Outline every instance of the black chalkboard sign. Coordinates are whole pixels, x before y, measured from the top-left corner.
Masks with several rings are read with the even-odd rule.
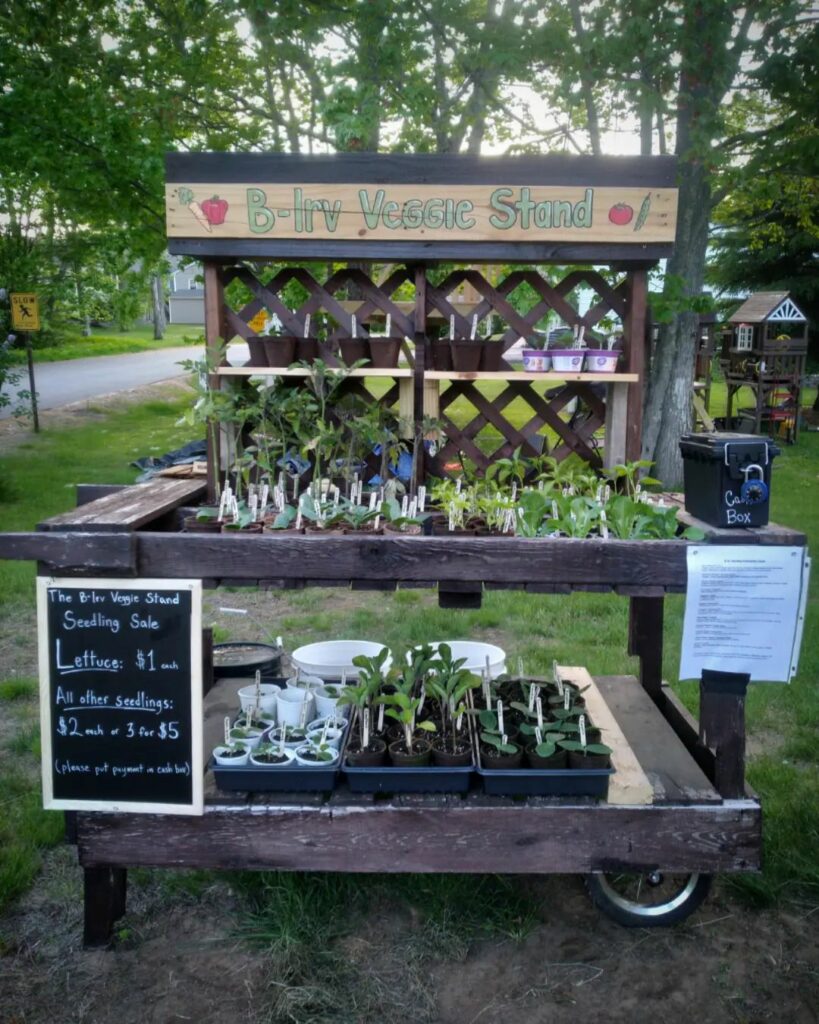
[[[46,808],[189,814],[202,814],[202,705],[201,580],[140,579],[136,581],[39,578],[38,582],[43,788]]]

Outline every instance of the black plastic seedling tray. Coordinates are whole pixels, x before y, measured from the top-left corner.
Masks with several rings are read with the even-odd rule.
[[[609,779],[616,769],[485,769],[479,765],[477,772],[481,779],[486,794],[508,796],[581,796],[607,799]]]
[[[212,758],[210,764],[217,787],[222,790],[252,792],[331,792],[335,787],[339,770],[339,761],[327,768],[308,768],[300,766],[282,768],[274,767],[266,768],[252,765],[232,766],[218,766]]]

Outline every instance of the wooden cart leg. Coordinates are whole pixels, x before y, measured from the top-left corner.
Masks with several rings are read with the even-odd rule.
[[[704,669],[700,685],[700,708],[699,725],[700,741],[714,752],[714,786],[724,799],[737,799],[745,796],[745,695],[750,678],[749,674],[737,674]]]
[[[124,915],[126,908],[127,880],[127,869],[104,866],[84,869],[84,935],[83,939],[85,947],[104,946],[110,942],[115,921]]]
[[[663,597],[630,597],[629,637],[629,654],[638,657],[640,662],[639,677],[642,686],[652,699],[659,705],[662,701],[663,610]]]

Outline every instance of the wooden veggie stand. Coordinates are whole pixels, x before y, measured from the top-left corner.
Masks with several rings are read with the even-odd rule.
[[[433,586],[443,595],[479,595],[483,589],[518,589],[529,593],[563,595],[577,591],[612,592],[630,600],[629,652],[639,659],[639,676],[599,677],[594,681],[618,741],[613,759],[617,770],[607,803],[583,799],[418,795],[383,800],[338,789],[331,797],[218,793],[208,773],[203,816],[76,813],[72,826],[85,876],[85,942],[108,942],[114,921],[125,911],[126,868],[136,866],[348,871],[581,872],[687,873],[758,870],[761,862],[761,807],[744,783],[744,685],[702,685],[699,724],[662,681],[663,596],[686,591],[686,542],[387,535],[219,535],[179,532],[182,515],[204,495],[205,485],[194,481],[158,481],[141,487],[82,488],[77,509],[42,523],[37,533],[0,535],[0,557],[37,559],[39,575],[127,578],[201,579],[205,586],[299,587],[336,586],[373,590]],[[414,261],[415,303],[412,326],[415,367],[393,371],[396,382],[413,381],[416,415],[422,415],[424,390],[440,378],[425,370],[425,314],[433,306],[446,314],[447,295],[428,286],[429,267],[434,260],[615,262],[626,275],[609,297],[624,314],[626,371],[617,410],[599,408],[594,429],[608,418],[609,440],[619,458],[639,452],[641,375],[645,345],[646,269],[669,249],[668,242],[509,240],[361,240],[222,237],[214,228],[213,236],[172,237],[171,250],[205,257],[207,340],[213,347],[231,328],[245,337],[257,302],[236,313],[226,305],[223,287],[236,258]],[[173,157],[170,182],[203,183],[211,195],[214,182],[430,180],[441,186],[466,181],[539,184],[587,176],[594,187],[626,171],[614,161],[532,161],[508,162],[383,158],[374,172],[372,157],[320,161],[191,155]],[[772,526],[724,531],[704,527],[710,544],[805,544],[802,534]],[[218,684],[206,693],[204,749],[209,752],[236,697]],[[671,176],[667,162],[629,161],[626,170],[641,191]],[[333,273],[323,285],[298,267],[302,282],[313,281],[309,311],[333,303]],[[468,278],[491,307],[512,319],[501,294],[476,274]],[[508,393],[493,404],[474,393],[479,419],[499,424]],[[513,396],[543,383],[506,367],[501,374]],[[689,885],[660,918],[670,920],[687,913],[697,889]],[[572,436],[560,420],[564,454],[589,447],[590,434]],[[365,301],[390,312],[391,299],[359,278]],[[559,285],[536,287],[544,302],[566,295],[572,272]],[[535,430],[558,416],[535,396]],[[276,287],[260,285],[256,301],[275,309]],[[446,377],[465,396],[481,381]],[[516,433],[501,427],[506,439],[496,458],[517,446]],[[461,449],[477,435],[474,423],[459,438]],[[566,675],[582,681],[583,669],[565,668]],[[236,372],[226,366],[213,384]],[[510,339],[525,326],[512,321]],[[333,312],[343,326],[343,308]],[[532,310],[529,325],[543,315]],[[587,384],[579,378],[574,396]]]

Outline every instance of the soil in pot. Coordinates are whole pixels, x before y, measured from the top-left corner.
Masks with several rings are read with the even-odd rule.
[[[541,757],[535,751],[535,743],[526,748],[526,760],[530,768],[537,769],[566,769],[568,765],[567,756],[567,752],[563,750],[558,750],[549,757]]]
[[[451,353],[453,370],[457,372],[476,372],[480,369],[483,347],[479,341],[459,340],[449,342]]]
[[[349,767],[376,767],[383,766],[387,760],[387,747],[384,740],[372,737],[368,746],[364,748],[348,746],[346,760]]]
[[[432,757],[432,747],[426,740],[418,740],[413,743],[413,751],[411,755],[407,750],[405,742],[402,738],[390,744],[388,749],[391,763],[395,767],[425,767],[430,765]]]
[[[397,366],[401,350],[401,345],[403,338],[399,337],[369,337],[369,353],[373,367],[380,368],[392,368]]]
[[[294,361],[298,340],[295,336],[283,335],[268,335],[261,338],[264,348],[266,363],[267,367],[288,367]]]
[[[288,757],[286,754],[275,752],[269,752],[271,753],[254,754],[251,761],[256,764],[275,766],[287,764],[292,762],[292,757]]]
[[[448,339],[433,339],[430,343],[432,369],[439,371],[447,371],[452,370],[452,359],[450,347],[450,343]]]
[[[344,363],[349,366],[358,361],[363,360],[370,361],[370,348],[367,339],[363,338],[341,338],[339,341],[341,356]]]
[[[440,739],[432,742],[432,754],[433,764],[438,767],[469,767],[472,763],[472,753],[470,744],[465,740],[455,745],[455,753],[451,741]]]
[[[317,338],[297,338],[295,342],[295,361],[311,363],[317,359],[319,354],[318,343]]]
[[[522,750],[518,750],[515,754],[504,754],[487,745],[481,746],[481,754],[483,765],[486,769],[497,770],[517,769],[521,767],[523,763],[524,754]]]

